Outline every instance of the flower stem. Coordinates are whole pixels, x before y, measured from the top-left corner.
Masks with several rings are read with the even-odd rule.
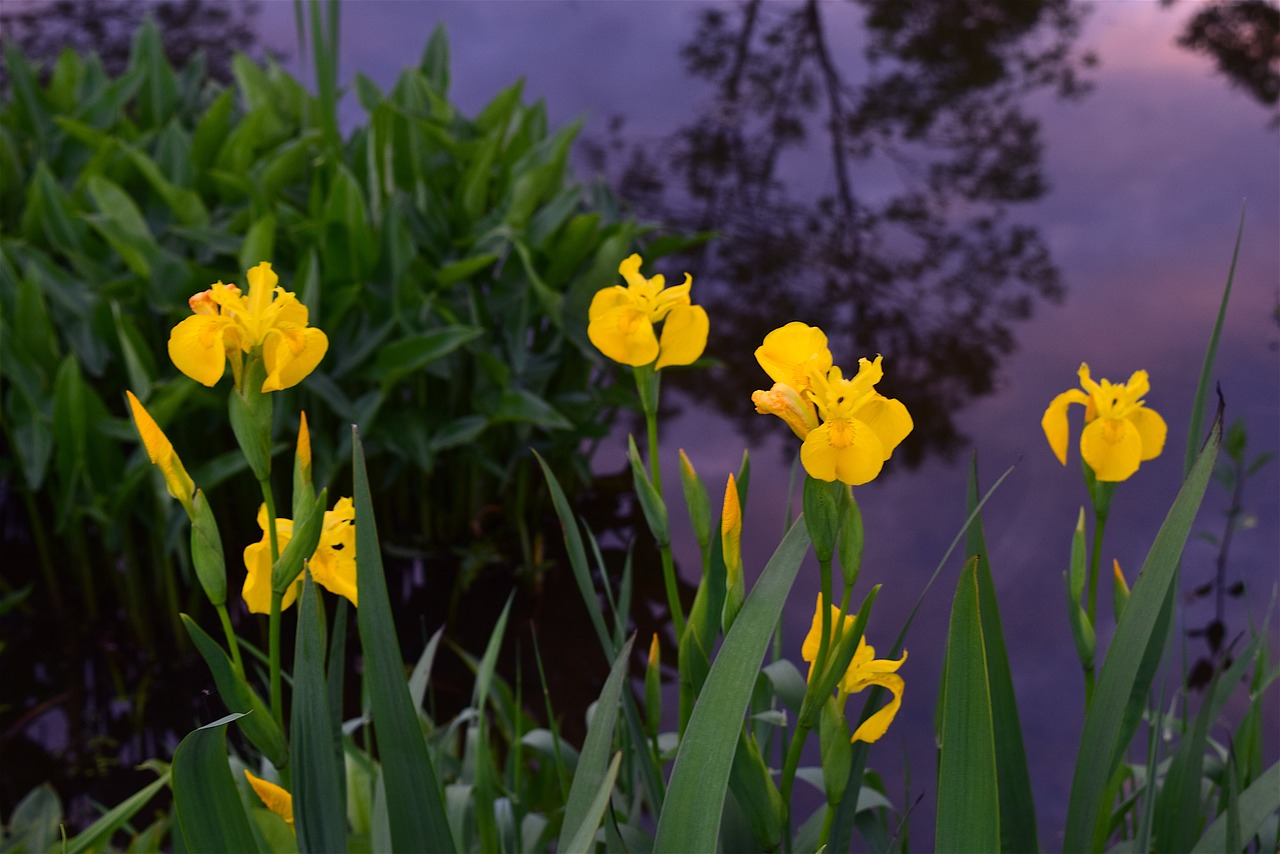
[[[1095,507],[1095,528],[1091,551],[1087,596],[1087,615],[1096,635],[1097,629],[1097,591],[1103,535],[1108,515],[1108,507]],[[1095,669],[1096,649],[1094,655],[1084,666],[1085,688],[1085,708],[1090,708],[1095,687]]]
[[[236,675],[243,679],[245,674],[237,637],[230,622],[229,615],[224,603],[216,606],[220,621],[227,639],[228,645],[231,651],[233,667]]]
[[[780,787],[780,793],[782,801],[786,808],[786,823],[784,835],[785,850],[791,853],[793,845],[793,837],[791,832],[792,820],[792,801],[791,794],[803,747],[811,728],[804,721],[799,721],[794,735],[788,748],[784,763]]]
[[[659,391],[659,376],[652,366],[642,366],[634,369],[634,375],[646,422],[647,442],[651,481],[659,498],[664,502],[659,455],[657,416]],[[669,609],[678,642],[683,635],[685,627],[685,619],[680,602],[677,580],[671,547],[668,542],[659,545],[662,564],[664,585]]]
[[[282,593],[273,590],[269,620],[270,704],[273,718],[283,732],[283,707],[281,677],[280,631],[282,604]],[[279,558],[276,508],[269,478],[260,478],[259,483],[263,494],[268,520],[268,536],[273,569]]]

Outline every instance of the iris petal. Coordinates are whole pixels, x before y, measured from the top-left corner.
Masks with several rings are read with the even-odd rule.
[[[1141,439],[1141,460],[1146,461],[1157,457],[1162,451],[1167,436],[1167,426],[1163,418],[1153,410],[1141,406],[1127,414],[1126,418],[1135,425]]]
[[[1100,417],[1084,427],[1081,438],[1081,452],[1084,459],[1094,471],[1098,481],[1124,481],[1138,469],[1143,448],[1142,438],[1137,427],[1129,419]]]
[[[1051,447],[1061,464],[1065,465],[1069,433],[1067,410],[1070,403],[1077,403],[1089,406],[1089,396],[1079,389],[1071,389],[1058,395],[1051,401],[1042,418],[1041,426]]]
[[[642,312],[633,305],[623,304],[605,311],[589,322],[587,335],[591,341],[603,354],[617,362],[633,366],[647,365],[657,358],[659,351],[659,344],[652,325]]]
[[[801,459],[807,472],[815,478],[829,482],[837,480],[852,486],[864,484],[875,478],[882,468],[885,457],[883,446],[878,436],[870,427],[852,419],[826,422],[810,432],[801,447]]]
[[[261,389],[264,393],[293,387],[314,370],[327,352],[328,340],[324,332],[318,329],[309,327],[301,329],[273,329],[268,332],[263,342],[263,359],[267,374]]]
[[[832,357],[827,346],[827,338],[821,329],[799,322],[791,322],[767,334],[762,345],[755,350],[755,358],[773,381],[789,385],[799,390],[809,387],[809,371],[810,367],[823,374],[832,366]]]
[[[168,344],[169,355],[176,367],[187,376],[209,387],[214,386],[224,373],[226,364],[226,347],[224,335],[231,320],[222,316],[203,314],[195,314],[180,321],[171,332]]]
[[[659,354],[655,369],[660,369],[669,365],[688,365],[697,359],[704,351],[709,330],[709,321],[706,311],[701,306],[689,305],[678,305],[671,309],[664,322],[659,343]]]
[[[899,400],[886,398],[877,393],[854,412],[853,416],[874,431],[883,446],[886,461],[894,450],[913,429],[913,421],[906,407]]]
[[[851,740],[872,743],[881,738],[896,715],[901,705],[901,699],[904,688],[903,679],[896,674],[890,673],[878,677],[868,683],[887,689],[892,695],[890,702],[866,719],[853,734]]]

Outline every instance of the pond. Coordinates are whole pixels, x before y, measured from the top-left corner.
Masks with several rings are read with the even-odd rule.
[[[767,331],[795,319],[825,328],[838,364],[884,354],[884,393],[909,405],[917,427],[874,483],[856,490],[868,534],[860,589],[883,583],[869,631],[871,643],[888,648],[964,520],[964,488],[972,451],[984,486],[1014,466],[983,515],[1027,749],[1043,846],[1058,849],[1083,715],[1082,680],[1066,617],[1063,574],[1077,510],[1087,501],[1074,456],[1064,470],[1048,449],[1039,421],[1050,398],[1075,385],[1078,364],[1117,381],[1142,368],[1152,376],[1147,402],[1171,425],[1165,452],[1119,488],[1105,546],[1132,582],[1180,481],[1191,404],[1244,208],[1241,248],[1215,370],[1228,421],[1242,420],[1253,455],[1280,445],[1280,177],[1274,83],[1218,72],[1212,54],[1187,46],[1202,4],[1084,4],[1063,0],[1002,4],[863,1],[842,3],[365,2],[343,6],[340,77],[364,74],[385,91],[420,54],[431,29],[443,22],[451,48],[451,98],[471,114],[520,76],[526,97],[545,99],[550,125],[585,120],[574,158],[578,177],[606,181],[644,217],[678,231],[715,231],[703,246],[645,268],[673,279],[687,270],[711,318],[711,370],[670,372],[662,443],[667,484],[677,483],[676,450],[684,449],[709,484],[721,483],[749,447],[753,470],[743,538],[748,585],[776,545],[795,497],[788,489],[797,444],[783,426],[752,411],[750,392],[769,383],[751,355]],[[935,704],[951,597],[963,557],[953,554],[921,605],[908,639],[903,711],[871,755],[919,848],[932,838]],[[1273,462],[1248,483],[1243,502],[1249,523],[1232,541],[1226,579],[1241,583],[1221,614],[1228,640],[1263,618],[1280,578],[1280,465]],[[1188,668],[1208,651],[1200,630],[1215,619],[1215,597],[1198,590],[1215,579],[1216,546],[1193,538],[1184,558],[1177,640]],[[306,63],[296,56],[292,3],[266,3],[251,20],[258,43],[295,54],[284,65],[307,80]],[[817,588],[816,565],[802,569],[784,618],[784,654],[797,661]],[[1194,531],[1221,535],[1231,495],[1212,486]],[[625,466],[625,428],[594,453],[594,470],[607,475]],[[677,560],[692,583],[698,563],[691,533],[676,512]],[[162,747],[152,739],[121,762],[138,762]],[[1268,762],[1280,754],[1275,726],[1266,727]],[[1280,691],[1266,700],[1267,719],[1280,721]],[[1098,648],[1104,649],[1113,624],[1104,606]],[[349,122],[361,114],[350,94],[342,106]]]

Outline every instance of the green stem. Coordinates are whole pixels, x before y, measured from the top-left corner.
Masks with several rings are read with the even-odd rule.
[[[792,801],[791,794],[803,747],[811,728],[801,720],[797,725],[796,731],[788,748],[784,763],[780,787],[780,793],[782,801],[786,808],[786,825],[784,835],[785,852],[791,853],[793,846],[793,839],[791,831],[792,821]]]
[[[646,422],[647,442],[651,481],[659,498],[665,505],[660,468],[657,417],[659,389],[659,376],[650,365],[634,368],[634,375]],[[663,543],[660,547],[664,584],[668,604],[678,642],[685,630],[685,619],[680,602],[672,549],[669,543]]]
[[[814,663],[812,672],[818,675],[817,683],[821,683],[826,668],[830,645],[831,633],[832,628],[830,606],[832,591],[832,570],[830,557],[824,560],[819,558],[820,570],[821,600],[820,611],[822,630],[819,641],[819,651]],[[810,679],[811,684],[815,681]]]
[[[273,590],[269,623],[269,659],[270,681],[270,701],[272,716],[283,733],[283,707],[281,677],[280,631],[282,594]]]
[[[1091,563],[1088,584],[1088,593],[1087,614],[1096,631],[1097,625],[1096,614],[1098,577],[1100,564],[1102,540],[1108,514],[1105,510],[1095,511],[1095,528],[1091,551]]]
[[[230,622],[229,615],[225,604],[218,604],[216,608],[231,652],[234,671],[243,680],[245,674],[237,637]]]
[[[835,817],[835,809],[831,803],[827,803],[823,823],[818,844],[818,850],[823,850],[827,845],[830,833]]]

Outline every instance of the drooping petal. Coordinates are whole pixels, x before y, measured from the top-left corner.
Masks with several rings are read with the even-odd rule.
[[[801,656],[803,660],[810,663],[810,668],[807,679],[811,679],[813,671],[813,666],[819,654],[822,625],[822,594],[818,593],[816,601],[814,615],[809,631],[802,644]],[[839,616],[839,609],[834,606],[829,606],[830,611],[831,641],[835,641]],[[852,615],[845,615],[842,631],[851,631],[855,621]]]
[[[294,828],[294,819],[291,793],[278,785],[257,777],[245,768],[244,773],[251,786],[266,807],[285,821],[290,828]]]
[[[225,333],[232,322],[230,318],[206,314],[195,314],[180,321],[171,332],[168,344],[168,352],[175,366],[185,375],[209,387],[215,385],[224,373],[227,359]]]
[[[770,391],[758,390],[752,393],[752,400],[758,414],[772,414],[782,419],[799,439],[805,439],[810,431],[818,426],[819,422],[812,403],[803,399],[794,388],[783,383],[775,383]]]
[[[327,352],[328,340],[324,332],[316,328],[278,329],[268,330],[263,343],[263,359],[267,374],[260,391],[267,392],[280,390],[294,386],[314,370]]]
[[[356,578],[354,508],[351,498],[344,497],[338,501],[333,510],[326,511],[320,541],[308,564],[313,579],[331,592],[346,597],[353,605],[358,606],[358,598]]]
[[[898,445],[913,429],[913,421],[906,407],[900,401],[883,397],[876,392],[852,413],[854,418],[870,427],[880,440],[884,450],[884,459],[888,460]]]
[[[888,703],[865,720],[852,735],[851,741],[863,741],[871,744],[881,738],[894,718],[901,705],[901,699],[904,688],[904,680],[895,673],[887,673],[879,676],[868,683],[888,689],[892,696]]]
[[[636,306],[636,297],[626,289],[620,286],[612,286],[596,292],[589,307],[588,317],[589,321],[594,321],[599,317],[609,311],[620,306]]]
[[[588,338],[606,356],[615,361],[632,366],[651,364],[659,355],[659,344],[652,325],[643,312],[633,305],[625,304],[606,310],[588,323]]]
[[[1125,417],[1137,428],[1141,441],[1141,460],[1145,461],[1153,459],[1161,453],[1167,436],[1167,426],[1163,418],[1156,412],[1143,406],[1139,406],[1128,413]]]
[[[787,384],[799,391],[810,387],[810,369],[824,375],[832,365],[832,357],[827,346],[827,338],[821,329],[799,322],[793,321],[769,333],[754,353],[757,361],[774,382]]]
[[[1125,480],[1136,471],[1140,463],[1143,446],[1142,439],[1137,427],[1129,419],[1100,417],[1084,427],[1081,438],[1081,452],[1084,459],[1093,469],[1098,480],[1112,482]]]
[[[688,365],[701,356],[705,348],[709,329],[709,321],[706,311],[701,306],[691,305],[677,305],[668,313],[664,322],[659,343],[659,354],[655,369],[661,369],[669,365]]]
[[[1071,389],[1058,395],[1051,401],[1042,418],[1041,425],[1051,448],[1061,463],[1065,466],[1069,434],[1069,427],[1067,413],[1068,406],[1073,402],[1088,406],[1090,398],[1081,389]],[[1088,371],[1082,365],[1082,370]]]
[[[271,610],[272,587],[272,562],[269,536],[267,532],[268,518],[266,507],[262,503],[258,513],[258,523],[263,532],[261,541],[245,547],[243,557],[247,573],[242,589],[242,596],[251,613],[269,614]],[[277,546],[280,553],[284,551],[292,536],[293,523],[290,519],[276,518]],[[300,587],[301,575],[299,581],[292,584],[283,595],[281,609],[287,609],[296,599]]]
[[[880,439],[869,426],[851,419],[840,419],[827,422],[812,430],[805,439],[801,449],[801,460],[807,472],[815,478],[829,482],[837,480],[852,486],[864,484],[875,478],[882,468],[886,455]]]

